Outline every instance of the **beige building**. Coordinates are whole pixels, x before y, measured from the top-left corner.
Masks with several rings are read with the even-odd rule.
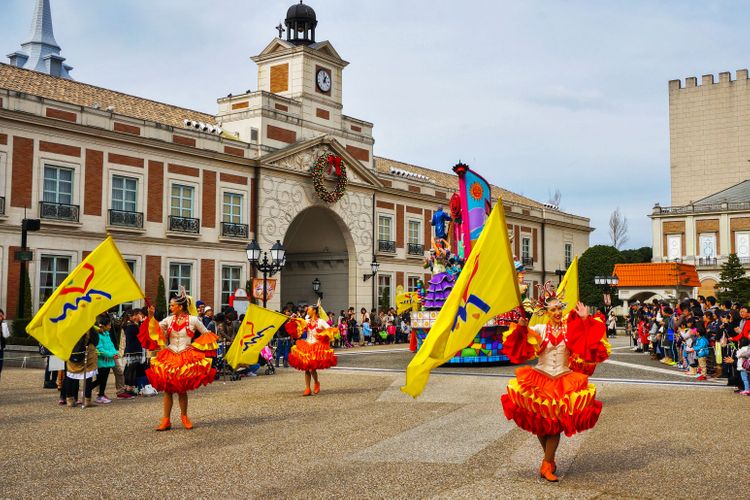
[[[671,205],[667,206],[656,205],[651,213],[654,262],[676,261],[697,265],[701,285],[698,294],[715,295],[715,286],[719,280],[720,268],[729,254],[735,253],[744,264],[750,265],[750,165],[750,86],[747,69],[737,71],[735,80],[729,72],[720,73],[717,81],[713,75],[704,75],[699,83],[696,77],[669,81]]]
[[[428,277],[422,264],[431,243],[431,217],[436,207],[447,202],[459,183],[454,175],[374,156],[373,123],[343,115],[344,61],[329,41],[315,42],[316,15],[308,5],[296,4],[287,11],[287,37],[274,39],[254,60],[258,65],[257,91],[219,99],[216,116],[0,63],[0,283],[0,304],[13,318],[18,301],[20,226],[24,217],[41,219],[42,229],[28,237],[33,257],[29,264],[33,309],[37,309],[63,278],[110,232],[149,298],[155,298],[159,275],[164,278],[169,294],[182,284],[195,296],[214,306],[227,305],[229,294],[253,276],[244,249],[253,238],[267,252],[278,239],[287,249],[287,260],[270,307],[316,300],[311,284],[318,277],[327,309],[372,307],[375,297],[387,296],[393,302],[397,285],[413,290],[418,280]],[[528,265],[527,279],[533,283],[555,278],[575,256],[588,249],[590,221],[496,187],[492,195],[503,199],[516,254]],[[310,169],[330,156],[341,158],[345,173],[328,168],[319,185],[330,194],[345,174],[345,187],[336,201],[323,201]],[[373,258],[381,264],[375,279],[367,279]]]

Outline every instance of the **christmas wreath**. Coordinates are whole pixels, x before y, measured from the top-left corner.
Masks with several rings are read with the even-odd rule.
[[[311,170],[314,188],[319,197],[324,201],[331,204],[337,202],[344,194],[348,181],[346,171],[346,167],[340,156],[330,154],[320,156]],[[332,172],[336,178],[336,184],[333,191],[328,191],[323,184],[325,174],[331,174]]]

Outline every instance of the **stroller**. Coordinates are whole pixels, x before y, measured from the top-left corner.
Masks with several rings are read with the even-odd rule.
[[[220,378],[225,381],[229,378],[230,381],[235,381],[240,379],[241,375],[238,371],[233,369],[225,359],[225,355],[231,344],[228,340],[222,340],[219,344],[216,357],[213,361],[213,366],[216,370],[216,380]]]
[[[270,375],[275,374],[274,359],[274,351],[271,347],[267,345],[261,350],[260,355],[258,361],[261,367],[265,365],[265,374]]]

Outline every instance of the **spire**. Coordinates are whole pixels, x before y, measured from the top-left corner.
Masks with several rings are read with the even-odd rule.
[[[60,54],[61,50],[54,37],[50,4],[50,0],[37,0],[34,9],[30,31],[29,40],[21,45],[22,50],[8,55],[11,65],[50,74],[54,76],[71,79],[69,72],[73,67],[63,64],[64,59]]]

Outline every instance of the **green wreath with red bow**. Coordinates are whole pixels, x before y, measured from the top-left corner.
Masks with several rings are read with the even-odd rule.
[[[320,156],[311,170],[314,188],[319,197],[325,202],[331,204],[336,203],[344,194],[348,181],[346,167],[341,157],[331,154]],[[333,191],[327,190],[323,183],[324,181],[324,175],[329,175],[332,173],[336,178],[336,184]]]

